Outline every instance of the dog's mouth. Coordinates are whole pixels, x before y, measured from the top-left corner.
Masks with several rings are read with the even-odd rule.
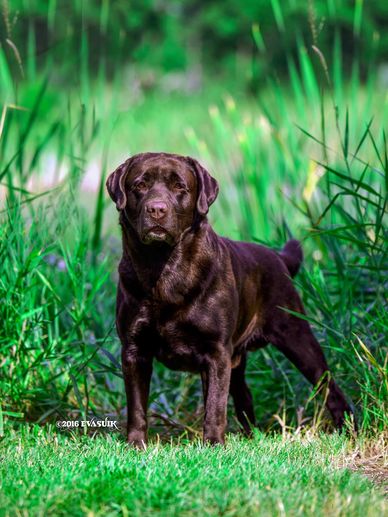
[[[171,236],[167,230],[164,227],[157,225],[154,226],[146,230],[144,234],[143,241],[147,244],[154,242],[168,242],[171,240]]]

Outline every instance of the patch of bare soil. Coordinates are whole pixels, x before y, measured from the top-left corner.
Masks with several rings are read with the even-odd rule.
[[[353,447],[346,451],[339,459],[338,466],[343,468],[347,468],[360,473],[367,477],[388,496],[388,442],[386,433],[374,439],[368,439],[356,440]]]

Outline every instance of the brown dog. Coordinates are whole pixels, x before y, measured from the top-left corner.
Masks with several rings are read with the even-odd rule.
[[[232,394],[238,419],[247,435],[255,421],[251,394],[244,377],[247,351],[257,349],[271,343],[284,353],[313,385],[329,370],[324,355],[306,320],[293,315],[285,309],[304,314],[303,306],[290,278],[297,273],[303,257],[299,242],[291,239],[279,254],[263,246],[230,240],[217,235],[207,221],[207,214],[218,193],[218,183],[195,159],[166,153],[144,153],[132,157],[114,171],[107,180],[107,189],[119,212],[122,231],[123,253],[119,268],[116,326],[122,345],[122,364],[128,407],[127,441],[140,447],[147,441],[147,406],[153,358],[173,369],[201,373],[205,406],[204,440],[211,443],[224,443],[228,394]],[[327,405],[336,426],[342,427],[346,413],[352,413],[343,394],[334,381],[330,378]]]

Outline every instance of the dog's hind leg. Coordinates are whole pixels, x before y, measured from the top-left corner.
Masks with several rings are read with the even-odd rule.
[[[300,371],[313,385],[317,385],[319,381],[323,381],[327,374],[328,384],[328,393],[326,401],[326,405],[332,416],[335,426],[340,429],[343,425],[345,420],[345,413],[352,414],[352,411],[341,390],[332,378],[323,352],[318,342],[312,332],[308,322],[298,317],[283,313],[279,315],[276,325],[276,329],[272,334],[270,340]]]
[[[237,418],[241,425],[245,434],[251,436],[252,428],[255,424],[255,418],[251,393],[245,379],[246,357],[246,353],[244,353],[241,358],[239,365],[232,369],[230,387],[230,393],[233,399]]]

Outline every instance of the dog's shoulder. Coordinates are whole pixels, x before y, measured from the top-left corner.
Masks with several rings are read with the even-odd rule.
[[[123,255],[119,263],[118,270],[119,278],[118,287],[118,291],[120,294],[119,298],[123,301],[127,301],[128,298],[135,299],[141,299],[144,295],[142,286],[136,273],[132,262],[129,257]]]

